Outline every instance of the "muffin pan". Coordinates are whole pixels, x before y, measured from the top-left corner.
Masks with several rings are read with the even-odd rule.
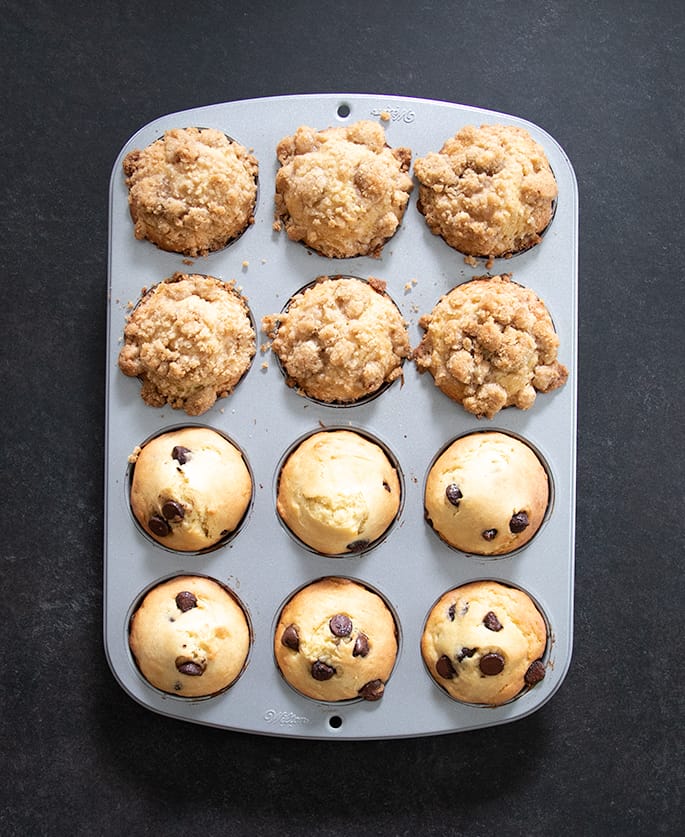
[[[513,721],[541,708],[559,688],[569,667],[572,647],[575,507],[578,198],[574,172],[563,150],[548,133],[518,117],[450,103],[390,96],[325,94],[274,97],[217,104],[163,116],[140,129],[123,147],[113,167],[110,188],[109,298],[106,415],[104,580],[104,644],[110,667],[125,692],[150,710],[176,718],[230,730],[301,738],[352,739],[407,737],[456,732]],[[416,206],[416,185],[401,225],[378,258],[327,259],[273,230],[276,144],[302,124],[317,128],[347,124],[362,119],[378,120],[385,128],[388,145],[410,147],[414,159],[436,149],[465,124],[499,123],[523,126],[544,148],[560,187],[555,216],[540,245],[511,258],[471,264],[429,231]],[[567,384],[553,392],[539,395],[530,411],[507,408],[490,420],[478,420],[437,390],[431,377],[406,360],[403,377],[373,399],[354,406],[328,406],[309,400],[287,386],[277,358],[267,350],[260,318],[281,311],[293,294],[321,274],[381,278],[407,321],[412,349],[424,334],[417,323],[451,287],[477,276],[502,272],[535,291],[546,304],[560,338],[559,359],[570,370]],[[152,408],[141,400],[139,382],[122,374],[116,365],[126,318],[143,290],[178,271],[208,274],[237,284],[245,296],[257,326],[258,355],[234,392],[201,416],[191,418],[171,408]],[[259,189],[254,224],[225,249],[192,261],[134,238],[121,162],[128,152],[149,144],[170,128],[191,126],[218,128],[248,148],[259,161]],[[392,452],[400,468],[403,493],[400,515],[382,540],[366,552],[331,558],[311,552],[289,535],[276,514],[277,470],[297,439],[322,428],[351,428],[371,436]],[[496,429],[520,437],[538,451],[548,467],[553,499],[543,526],[529,544],[511,555],[491,558],[461,554],[440,541],[424,519],[423,494],[428,467],[448,442],[465,433]],[[208,425],[227,435],[243,452],[254,479],[254,499],[240,530],[224,546],[203,554],[177,554],[151,541],[135,524],[128,503],[129,455],[149,437],[181,425]],[[323,576],[345,576],[367,584],[386,599],[398,622],[399,654],[382,700],[322,703],[299,695],[283,681],[273,658],[273,634],[282,605],[302,586]],[[549,626],[545,679],[507,704],[493,708],[459,703],[445,694],[428,675],[420,654],[421,632],[430,609],[444,592],[467,582],[487,578],[522,588],[537,602]],[[150,586],[175,575],[195,573],[212,577],[232,589],[246,609],[252,630],[252,645],[245,671],[228,691],[206,700],[180,698],[154,690],[139,674],[128,647],[128,624],[136,603]]]

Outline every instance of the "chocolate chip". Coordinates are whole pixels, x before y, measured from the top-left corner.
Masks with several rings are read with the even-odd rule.
[[[529,667],[524,677],[525,683],[530,686],[533,686],[545,678],[546,670],[544,665],[541,660],[535,660]]]
[[[442,655],[436,663],[436,670],[440,677],[444,679],[451,679],[457,674],[450,659],[446,655]]]
[[[448,610],[448,616],[450,620],[450,621],[454,621],[455,617],[456,609],[456,603],[452,603],[454,604],[451,604]]]
[[[344,614],[335,614],[329,621],[329,627],[332,634],[337,637],[348,637],[352,631],[352,622],[350,618]]]
[[[392,490],[389,484],[385,481],[383,481],[383,487],[387,492],[392,493]]]
[[[529,526],[529,521],[528,514],[524,511],[513,514],[509,524],[510,531],[515,534],[522,532]]]
[[[176,661],[176,667],[179,672],[189,676],[200,676],[204,673],[205,667],[201,664],[191,661],[186,661],[182,658],[178,658]]]
[[[180,520],[184,518],[185,510],[181,504],[173,500],[167,500],[162,507],[162,512],[163,516],[167,521]]]
[[[370,541],[367,539],[359,539],[359,540],[352,542],[347,545],[347,550],[351,552],[356,553],[361,552],[369,546]]]
[[[482,532],[482,537],[487,541],[492,541],[496,537],[497,533],[497,529],[493,528],[491,529],[487,529]]]
[[[494,612],[490,611],[485,616],[482,621],[484,626],[488,629],[495,632],[502,630],[503,626],[502,626]]]
[[[456,507],[458,507],[460,499],[462,499],[463,495],[459,488],[456,484],[451,484],[446,487],[445,494],[448,501],[449,502]]]
[[[484,655],[480,660],[479,667],[482,673],[487,676],[493,676],[501,673],[504,667],[504,657],[500,654],[495,652],[491,652]]]
[[[326,681],[333,677],[336,672],[335,668],[326,664],[319,660],[316,660],[311,667],[311,676],[318,681]]]
[[[196,596],[192,592],[186,591],[180,591],[175,598],[175,602],[178,608],[183,612],[193,609],[197,604]]]
[[[364,700],[371,701],[376,701],[382,698],[385,687],[383,681],[377,679],[367,683],[359,689],[358,693]]]
[[[465,658],[469,658],[473,657],[477,650],[477,648],[472,648],[462,647],[457,656],[457,661],[462,662]]]
[[[363,633],[359,633],[355,642],[353,650],[353,657],[366,657],[369,652],[369,644],[368,637]]]
[[[170,534],[171,528],[165,519],[158,515],[153,515],[148,521],[148,527],[153,533],[159,537],[164,537]]]
[[[283,645],[295,651],[299,651],[299,636],[297,628],[291,624],[285,628],[281,638],[281,641]]]
[[[172,450],[172,458],[178,462],[181,465],[185,464],[189,460],[191,451],[183,446],[175,446]]]

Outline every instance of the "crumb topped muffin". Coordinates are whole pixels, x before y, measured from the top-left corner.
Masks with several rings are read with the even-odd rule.
[[[359,433],[347,430],[332,430],[314,433],[302,441],[289,455],[279,474],[277,497],[277,512],[292,533],[313,549],[325,555],[363,552],[384,534],[399,512],[401,497],[400,481],[396,470],[383,449],[377,444]]]
[[[145,293],[129,317],[124,330],[124,344],[119,355],[118,366],[125,375],[138,377],[142,384],[141,397],[149,406],[160,407],[167,404],[176,409],[182,409],[189,415],[199,415],[210,409],[218,398],[227,396],[236,386],[249,367],[256,350],[256,338],[246,301],[235,289],[233,284],[206,275],[177,273],[152,287]]]
[[[394,235],[402,219],[414,183],[408,173],[412,154],[408,148],[391,148],[387,145],[384,129],[375,122],[363,120],[348,126],[318,130],[305,126],[298,127],[294,135],[283,138],[277,145],[277,156],[281,166],[276,177],[275,210],[275,229],[285,228],[288,237],[329,258],[342,258],[371,255],[378,256],[387,240]]]
[[[357,582],[344,578],[328,577],[308,585],[296,593],[286,604],[280,614],[274,636],[274,652],[277,665],[286,681],[301,694],[313,699],[332,702],[362,698],[368,702],[381,699],[395,663],[398,648],[397,629],[393,615],[381,596]]]
[[[487,555],[503,555],[520,548],[530,541],[539,529],[545,517],[550,497],[548,475],[541,461],[529,446],[515,437],[501,432],[477,432],[458,438],[443,451],[430,468],[426,481],[424,498],[427,521],[446,543],[468,554]]]
[[[327,403],[351,403],[370,396],[402,376],[402,363],[411,353],[406,323],[397,307],[385,291],[386,283],[372,277],[367,281],[355,277],[321,276],[316,282],[293,297],[284,312],[265,316],[262,321],[263,330],[271,340],[271,348],[278,357],[286,374],[288,383],[305,396]]]
[[[135,452],[131,458],[133,466],[130,494],[131,509],[136,519],[148,535],[167,548],[185,552],[200,551],[219,544],[239,526],[249,505],[252,495],[252,478],[241,453],[225,436],[208,427],[186,427],[157,435]]]
[[[498,276],[475,278],[454,288],[441,298],[430,314],[421,317],[420,325],[426,332],[413,354],[419,371],[430,371],[437,386],[447,395],[479,418],[491,418],[504,407],[511,406],[526,410],[534,404],[537,392],[545,393],[562,386],[567,381],[568,371],[557,359],[559,340],[546,307],[533,291],[513,282],[509,273]]]
[[[438,685],[454,699],[468,703],[495,706],[505,703],[544,679],[547,670],[543,660],[547,642],[547,631],[544,619],[531,598],[521,590],[493,581],[475,581],[445,593],[431,610],[422,633],[421,652],[428,671]]]
[[[445,143],[439,152],[432,152],[415,161],[414,172],[419,182],[418,207],[432,232],[442,237],[448,245],[468,256],[488,258],[510,255],[537,245],[553,216],[558,190],[556,181],[542,146],[522,127],[501,125],[465,126]]]
[[[129,629],[129,646],[140,672],[151,685],[167,693],[187,698],[209,697],[224,691],[234,684],[245,666],[251,642],[250,628],[244,610],[230,591],[215,580],[202,576],[177,576],[152,588],[146,595],[132,617]]]
[[[245,148],[218,130],[192,127],[169,130],[160,138],[142,150],[133,150],[124,159],[123,168],[129,193],[129,207],[137,239],[147,239],[162,249],[195,257],[220,249],[243,232],[253,220],[257,191],[258,162]]]

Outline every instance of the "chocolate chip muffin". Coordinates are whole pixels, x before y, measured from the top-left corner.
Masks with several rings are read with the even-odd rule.
[[[291,298],[285,312],[264,316],[261,326],[271,340],[271,348],[278,357],[286,375],[288,384],[305,396],[327,403],[349,404],[374,395],[402,376],[402,363],[411,353],[406,323],[398,308],[385,291],[386,283],[373,277],[366,281],[355,277],[321,276],[313,284]]]
[[[129,646],[140,672],[151,685],[167,693],[189,698],[212,696],[228,689],[239,677],[245,666],[251,643],[250,627],[244,611],[232,593],[218,582],[206,577],[192,575],[176,577],[151,589],[132,616],[129,633]]]
[[[302,541],[313,549],[325,555],[364,552],[387,531],[399,512],[401,493],[398,474],[382,447],[359,433],[346,430],[332,430],[314,433],[301,442],[286,459],[279,476],[277,498],[277,511],[286,526]]]
[[[528,445],[514,437],[500,432],[477,432],[458,438],[447,447],[431,466],[426,481],[424,498],[426,519],[445,542],[466,553],[481,555],[503,555],[522,547],[532,539],[544,520],[549,501],[549,483],[546,470],[537,456]]]
[[[547,642],[547,633],[545,620],[530,597],[522,591],[493,581],[475,581],[445,593],[431,610],[422,633],[421,652],[428,671],[438,685],[453,698],[463,702],[492,706],[503,704],[544,679],[546,670],[543,660]]]
[[[286,681],[301,694],[317,700],[334,702],[360,698],[370,701],[380,700],[393,668],[397,653],[397,630],[392,613],[379,595],[357,582],[345,578],[329,577],[313,583],[300,590],[288,601],[280,614],[274,636],[274,650],[276,662]]]
[[[184,552],[202,551],[223,542],[241,523],[252,497],[252,478],[241,453],[225,436],[207,427],[188,427],[163,433],[153,438],[131,456],[133,466],[130,490],[130,505],[135,518],[148,535],[167,548]]]
[[[233,284],[207,275],[177,273],[152,287],[144,295],[128,318],[124,331],[124,343],[118,358],[119,369],[126,375],[139,378],[141,382],[141,397],[149,406],[160,407],[167,404],[192,416],[200,415],[208,411],[218,399],[230,394],[248,369],[256,350],[256,338],[246,301],[235,289]]]
[[[415,161],[414,172],[419,183],[418,207],[431,231],[456,250],[469,256],[489,258],[506,256],[529,248],[539,243],[553,216],[558,190],[557,184],[543,149],[523,127],[500,125],[465,126],[445,143],[439,152],[432,152]]]
[[[537,392],[546,393],[564,385],[569,372],[557,359],[559,340],[546,307],[533,291],[512,281],[510,273],[491,277],[477,277],[454,288],[441,298],[430,314],[423,315],[419,322],[425,333],[413,356],[420,372],[429,370],[441,391],[479,418],[493,418],[503,407],[514,406],[525,411],[534,405]]]
[[[394,235],[402,219],[414,183],[408,173],[412,154],[408,148],[389,148],[383,128],[375,122],[363,120],[345,127],[331,128],[319,131],[306,126],[299,127],[294,134],[281,140],[277,147],[277,157],[281,165],[276,176],[275,211],[275,229],[285,228],[288,237],[329,258],[344,258],[356,256],[379,256],[385,242]]]
[[[212,129],[184,128],[166,131],[163,136],[144,149],[131,151],[122,162],[129,194],[129,206],[137,239],[147,239],[162,249],[195,257],[220,249],[243,232],[252,223],[257,191],[258,162],[246,149],[220,131]]]

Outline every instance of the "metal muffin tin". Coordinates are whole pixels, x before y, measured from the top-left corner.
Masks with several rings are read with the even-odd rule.
[[[510,115],[450,103],[392,96],[324,94],[274,97],[217,104],[163,116],[142,127],[123,147],[113,167],[110,190],[109,305],[107,368],[104,585],[104,643],[110,667],[126,693],[153,712],[229,730],[300,738],[363,739],[421,736],[473,729],[513,721],[541,708],[559,688],[568,669],[572,650],[575,506],[578,198],[574,171],[562,148],[541,128]],[[281,311],[293,293],[318,276],[342,274],[383,279],[408,323],[412,349],[421,341],[420,320],[450,288],[477,275],[511,273],[516,281],[534,290],[548,306],[560,339],[559,360],[569,368],[569,379],[563,388],[539,396],[529,412],[508,407],[491,420],[478,420],[440,392],[429,373],[419,374],[412,362],[405,362],[403,383],[396,382],[378,397],[358,407],[321,406],[289,389],[274,355],[259,350],[267,337],[258,329],[256,358],[236,390],[199,418],[143,404],[138,380],[124,376],[116,367],[126,318],[143,290],[178,271],[206,273],[239,285],[259,328],[262,316]],[[524,126],[544,148],[560,187],[556,215],[541,244],[520,255],[474,266],[430,232],[416,207],[417,185],[412,193],[403,222],[378,258],[326,259],[272,229],[277,142],[303,124],[317,129],[348,124],[361,119],[377,120],[385,127],[388,145],[410,147],[414,159],[436,150],[463,125],[493,123]],[[144,147],[173,127],[216,127],[249,148],[259,161],[259,187],[254,224],[236,241],[219,252],[191,261],[134,238],[122,166],[126,153]],[[288,535],[275,512],[277,466],[296,439],[323,427],[356,428],[379,439],[399,461],[404,492],[400,517],[379,545],[364,554],[333,558],[315,555]],[[150,542],[134,523],[127,500],[128,458],[135,447],[159,432],[185,424],[206,424],[226,434],[244,451],[255,481],[254,499],[243,527],[227,545],[203,555],[179,555]],[[426,473],[435,456],[451,439],[469,432],[495,429],[512,433],[527,441],[543,456],[553,484],[553,502],[545,524],[528,546],[509,556],[490,558],[463,555],[444,545],[424,520],[423,492]],[[430,608],[451,587],[485,577],[524,588],[540,606],[550,627],[546,679],[504,706],[493,708],[461,704],[448,697],[429,676],[420,655],[420,636]],[[273,632],[280,609],[291,594],[306,583],[328,575],[348,576],[383,594],[399,622],[399,655],[382,700],[322,704],[301,696],[283,681],[273,659]],[[251,652],[241,677],[229,690],[213,698],[196,700],[164,695],[145,683],[127,647],[128,621],[142,594],[160,580],[182,573],[210,575],[232,589],[246,608],[253,633]]]

